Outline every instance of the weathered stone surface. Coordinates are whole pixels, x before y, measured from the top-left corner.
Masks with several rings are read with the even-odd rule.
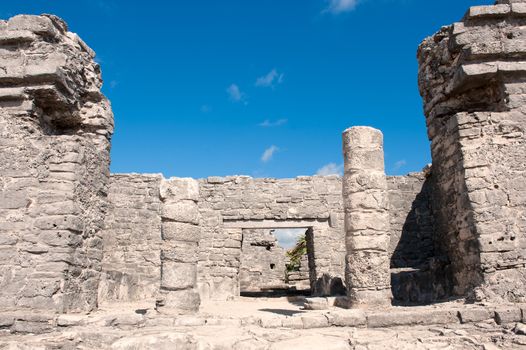
[[[158,310],[167,313],[194,312],[199,309],[200,297],[197,291],[197,272],[198,242],[201,235],[198,225],[200,221],[200,214],[198,210],[199,192],[199,185],[197,181],[192,179],[184,179],[172,178],[168,180],[162,180],[160,186],[160,196],[162,203],[160,211],[162,220],[161,235],[163,241],[161,247],[161,267],[160,296],[161,301],[158,305]],[[195,226],[190,229],[190,225]]]
[[[421,44],[418,51],[420,92],[423,97],[433,161],[432,175],[434,184],[433,196],[436,207],[435,218],[436,240],[451,262],[453,293],[479,300],[522,302],[526,300],[525,251],[520,243],[525,239],[525,220],[526,206],[523,200],[526,192],[521,184],[526,180],[525,158],[526,150],[525,131],[524,66],[523,57],[526,50],[522,29],[524,1],[500,1],[494,6],[482,6],[472,7],[461,22],[444,28]]]
[[[240,288],[240,292],[256,292],[275,289],[275,288],[286,284],[285,277],[286,270],[285,261],[285,250],[279,246],[276,238],[270,230],[253,229],[249,230],[243,230],[243,236],[241,250],[241,257],[239,274]],[[235,241],[235,246],[237,246],[237,241]]]
[[[340,291],[344,272],[344,247],[341,243],[344,237],[343,226],[343,211],[341,195],[341,178],[336,176],[320,177],[299,177],[295,179],[255,179],[244,176],[218,178],[200,180],[200,194],[199,209],[201,216],[202,237],[199,246],[198,282],[201,295],[206,299],[226,299],[236,296],[239,284],[237,270],[242,258],[240,248],[244,229],[269,229],[298,227],[306,229],[312,227],[314,239],[316,274],[311,281],[317,294],[322,295],[330,294],[330,285],[337,285],[339,280]]]
[[[492,313],[488,310],[485,308],[467,308],[459,311],[459,316],[462,323],[471,323],[485,321],[489,319],[493,318],[493,313]]]
[[[161,273],[161,288],[169,290],[175,290],[191,288],[195,286],[196,280],[196,264],[182,263],[167,261],[163,261]]]
[[[160,187],[160,195],[162,200],[166,202],[177,202],[183,200],[188,200],[196,202],[199,200],[199,186],[198,182],[192,179],[186,178],[171,178],[161,182]]]
[[[347,350],[352,349],[346,340],[340,339],[335,340],[329,337],[326,338],[320,337],[311,336],[301,337],[301,342],[296,339],[280,341],[272,345],[270,349],[273,350],[285,349],[296,350],[313,350],[322,348],[328,350]]]
[[[499,325],[512,323],[519,322],[522,320],[522,313],[520,308],[511,306],[509,307],[501,307],[495,310],[495,320]]]
[[[332,323],[334,326],[347,327],[357,327],[366,325],[366,318],[365,313],[361,310],[353,309],[355,310],[348,310],[333,312],[331,312],[332,319]]]
[[[449,324],[453,324],[459,322],[456,311],[446,310],[429,310],[425,311],[405,312],[398,312],[394,311],[374,313],[367,315],[367,326],[373,328],[391,327],[405,325],[428,325]]]
[[[0,74],[0,185],[2,191],[0,198],[0,251],[10,251],[0,259],[0,308],[4,310],[13,309],[45,310],[54,312],[89,311],[97,307],[97,288],[101,270],[102,248],[101,230],[106,212],[106,197],[109,179],[109,158],[110,140],[113,130],[113,117],[109,103],[100,91],[102,83],[99,66],[93,61],[94,53],[75,35],[69,32],[63,21],[53,16],[20,15],[3,22],[0,28],[0,58],[3,68]],[[16,321],[15,330],[23,332],[46,330],[51,326],[29,321]]]
[[[346,262],[346,271],[347,293],[351,307],[357,307],[365,305],[388,305],[391,301],[391,297],[388,292],[390,288],[390,263],[387,251],[390,243],[390,220],[388,212],[388,202],[387,183],[384,171],[383,148],[383,136],[380,131],[367,127],[353,127],[343,132],[344,165],[343,198],[345,214],[346,248],[347,253]],[[368,176],[374,180],[368,181]],[[369,185],[362,186],[361,182]],[[352,181],[357,178],[361,181]],[[373,188],[370,183],[375,184]]]
[[[118,302],[149,301],[153,304],[159,290],[161,270],[160,249],[161,239],[161,226],[159,189],[162,177],[158,175],[129,175],[120,174],[111,176],[108,198],[109,204],[108,213],[105,219],[105,227],[102,234],[104,243],[103,270],[101,281],[99,285],[99,303]]]
[[[304,308],[307,310],[325,310],[329,308],[329,306],[327,298],[318,297],[316,298],[307,298],[305,299]]]

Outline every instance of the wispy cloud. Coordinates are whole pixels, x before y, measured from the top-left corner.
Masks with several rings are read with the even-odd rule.
[[[265,150],[261,157],[261,161],[266,163],[267,162],[271,160],[276,152],[280,150],[279,149],[277,146],[273,145],[271,146]]]
[[[358,0],[326,0],[329,2],[328,6],[324,9],[323,13],[331,13],[336,15],[354,10],[358,2]]]
[[[306,228],[296,228],[292,229],[278,229],[274,230],[273,234],[278,241],[279,246],[285,249],[290,249],[294,247],[298,241],[299,237],[304,236],[306,232]]]
[[[316,175],[323,176],[334,175],[338,175],[342,176],[343,174],[343,164],[339,165],[338,165],[334,163],[330,163],[325,165],[316,172]]]
[[[117,80],[111,80],[109,84],[110,88],[113,89],[117,87],[119,83],[118,82]]]
[[[393,170],[396,171],[400,170],[400,169],[406,165],[407,165],[407,164],[406,160],[400,160],[396,162],[395,163],[393,167]]]
[[[242,102],[246,104],[246,94],[240,90],[239,86],[235,84],[231,84],[226,90],[227,94],[228,94],[230,99],[234,102]]]
[[[258,87],[273,87],[277,85],[282,83],[284,78],[284,74],[282,73],[278,73],[277,69],[272,69],[269,73],[263,76],[259,77],[256,81],[255,86]]]
[[[281,126],[287,123],[289,121],[286,119],[281,119],[274,121],[268,120],[268,119],[258,124],[261,127],[276,127]]]

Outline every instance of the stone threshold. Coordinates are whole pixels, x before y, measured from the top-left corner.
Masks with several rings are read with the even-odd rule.
[[[499,325],[505,325],[519,322],[526,323],[526,304],[485,306],[481,305],[467,305],[463,307],[394,307],[386,309],[368,310],[353,309],[349,310],[341,309],[333,309],[321,312],[313,311],[292,316],[237,317],[237,318],[218,317],[211,315],[164,315],[152,310],[141,310],[119,313],[120,314],[96,312],[90,315],[82,315],[66,314],[58,315],[29,312],[0,312],[0,330],[12,333],[29,333],[38,334],[66,330],[71,327],[83,326],[114,327],[121,329],[159,327],[231,326],[235,327],[250,326],[258,326],[263,328],[286,329],[308,329],[333,327],[376,328],[385,328],[405,326],[421,326],[490,323],[494,322]]]

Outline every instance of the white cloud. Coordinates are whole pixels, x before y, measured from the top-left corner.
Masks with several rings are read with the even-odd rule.
[[[334,175],[338,175],[342,176],[343,174],[343,165],[338,165],[334,163],[330,163],[328,164],[327,164],[321,168],[316,172],[316,175],[323,176]]]
[[[328,0],[329,3],[328,7],[322,12],[328,12],[334,14],[338,14],[351,11],[355,8],[358,2],[358,0]]]
[[[406,165],[407,165],[407,162],[404,160],[400,160],[396,162],[395,163],[393,167],[394,171],[396,171],[400,169]]]
[[[296,245],[297,241],[300,236],[304,236],[306,232],[306,228],[293,229],[278,229],[274,230],[273,234],[278,241],[279,246],[287,250],[292,248]]]
[[[260,87],[273,87],[278,84],[280,84],[283,82],[284,74],[280,73],[278,73],[276,69],[272,69],[269,73],[264,76],[260,77],[256,80],[255,86]]]
[[[118,83],[119,82],[115,80],[111,80],[109,85],[111,86],[109,87],[113,89],[117,87]]]
[[[259,124],[258,125],[262,127],[276,127],[281,126],[287,123],[289,121],[286,119],[281,119],[274,121],[268,120],[268,119]]]
[[[264,151],[263,155],[261,157],[261,161],[263,162],[267,162],[271,160],[273,156],[279,149],[277,146],[273,145],[272,145]]]
[[[203,105],[200,107],[200,111],[203,113],[208,113],[212,111],[212,108],[208,105]]]
[[[241,91],[238,85],[234,84],[232,84],[226,90],[231,100],[235,102],[245,102],[246,104],[246,94]]]

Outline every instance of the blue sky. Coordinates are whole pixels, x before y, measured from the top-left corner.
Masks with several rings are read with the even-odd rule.
[[[103,90],[112,102],[116,125],[112,151],[112,172],[137,172],[162,173],[166,176],[204,177],[240,174],[258,177],[290,177],[342,171],[341,132],[352,125],[369,125],[384,131],[387,174],[401,174],[419,170],[430,161],[429,146],[417,83],[416,49],[421,40],[437,31],[442,26],[460,19],[469,6],[494,3],[489,0],[251,0],[151,0],[147,2],[131,0],[26,0],[1,2],[0,14],[4,18],[20,13],[53,13],[65,19],[73,32],[77,33],[97,52],[105,83]]]

